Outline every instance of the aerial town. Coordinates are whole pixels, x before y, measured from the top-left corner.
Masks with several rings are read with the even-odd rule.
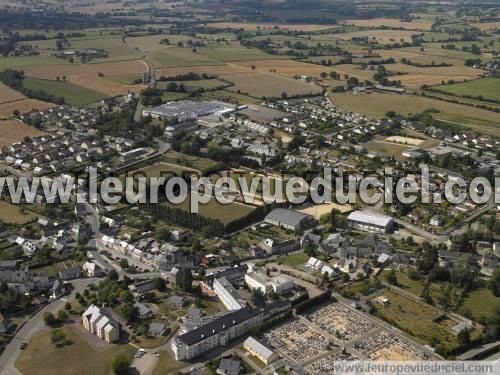
[[[347,373],[336,366],[343,362],[366,363],[448,361],[484,361],[500,371],[500,7],[497,1],[316,0],[312,1],[162,0],[0,0],[0,375],[54,375],[273,374],[320,375]],[[329,173],[336,184],[331,190],[318,185]],[[117,185],[127,186],[123,195]]]

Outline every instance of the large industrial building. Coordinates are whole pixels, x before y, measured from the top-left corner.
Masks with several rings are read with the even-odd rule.
[[[389,216],[375,213],[359,211],[354,211],[349,214],[347,218],[347,222],[351,228],[362,230],[373,233],[378,233],[383,234],[390,233],[394,228],[394,219]]]
[[[236,106],[231,104],[215,100],[205,101],[179,100],[181,101],[170,102],[151,108],[147,108],[143,110],[143,117],[151,116],[152,118],[167,119],[177,122],[193,121],[201,117],[211,115],[223,116],[235,111]]]
[[[315,222],[313,216],[290,209],[279,208],[270,212],[265,218],[265,222],[280,227],[297,232],[303,229],[308,227]]]

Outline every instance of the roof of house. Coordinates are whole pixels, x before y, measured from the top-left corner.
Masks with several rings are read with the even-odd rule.
[[[166,330],[166,326],[163,324],[154,322],[152,323],[151,323],[149,328],[148,333],[154,335],[162,335],[164,334]]]
[[[219,373],[228,374],[238,374],[240,371],[241,365],[240,361],[229,359],[223,358],[220,363],[218,370]]]

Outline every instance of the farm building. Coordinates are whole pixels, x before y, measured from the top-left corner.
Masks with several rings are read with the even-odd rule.
[[[265,222],[270,224],[288,229],[296,232],[308,227],[314,222],[314,217],[310,215],[293,210],[289,209],[278,208],[270,212],[265,218]]]
[[[393,230],[394,226],[394,220],[392,217],[384,215],[368,212],[358,211],[354,211],[348,215],[347,220],[348,224],[353,228],[369,232],[376,233],[383,233],[381,234],[389,233]]]

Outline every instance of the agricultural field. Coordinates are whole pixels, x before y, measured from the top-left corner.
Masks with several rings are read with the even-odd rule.
[[[353,38],[368,37],[370,41],[380,43],[378,44],[383,44],[400,43],[402,40],[406,42],[411,42],[411,36],[419,33],[405,30],[365,30],[363,31],[359,31],[340,34],[336,34],[335,37],[346,40],[350,40]]]
[[[416,19],[411,22],[406,22],[395,19],[385,18],[377,18],[373,19],[358,19],[346,20],[340,24],[351,25],[366,27],[376,27],[385,26],[397,28],[401,28],[411,30],[430,30],[432,25],[431,21],[427,19]]]
[[[234,29],[243,29],[248,31],[265,30],[269,30],[284,29],[294,31],[302,31],[306,32],[323,30],[335,27],[331,25],[304,24],[288,24],[266,23],[254,23],[232,22],[221,22],[219,23],[210,23],[210,27],[225,29],[229,28]]]
[[[0,104],[17,101],[22,99],[25,98],[24,95],[17,91],[12,89],[4,84],[0,83]]]
[[[98,101],[107,96],[102,93],[98,92],[68,82],[40,79],[28,78],[24,80],[24,87],[34,90],[41,90],[57,97],[57,96],[64,97],[67,103],[74,106],[84,106]]]
[[[0,70],[12,68],[16,68],[36,66],[64,65],[70,65],[70,63],[65,60],[50,56],[23,56],[21,57],[0,57]]]
[[[84,338],[75,332],[71,327],[66,326],[61,329],[72,343],[61,348],[55,348],[51,341],[51,329],[44,330],[34,336],[16,362],[15,365],[23,374],[30,375],[40,374],[55,375],[63,372],[69,375],[74,375],[87,373],[91,373],[97,375],[107,375],[111,373],[111,365],[114,357],[121,354],[132,360],[133,356],[137,349],[130,345],[126,344],[113,345],[111,348],[97,351],[86,342]]]
[[[221,81],[217,79],[207,79],[203,80],[179,81],[173,81],[179,84],[183,84],[188,91],[194,91],[200,88],[202,88],[206,90],[210,90],[214,89],[221,88],[228,85],[228,83]],[[161,81],[157,83],[156,87],[160,89],[165,89],[170,81]]]
[[[141,74],[147,71],[147,65],[143,62],[139,60],[133,60],[131,61],[124,61],[99,64],[85,64],[81,65],[75,64],[70,65],[36,66],[23,68],[26,76],[31,78],[46,79],[54,79],[66,77],[66,80],[76,85],[95,91],[109,95],[115,95],[124,94],[130,91],[139,91],[145,86],[137,85],[131,85],[118,82],[108,79],[108,76],[122,76],[125,74]],[[100,72],[104,77],[99,77]]]
[[[246,73],[251,71],[250,67],[246,68],[247,67],[237,66],[233,64],[225,64],[223,65],[213,65],[180,67],[156,69],[156,75],[158,78],[162,76],[175,76],[181,74],[186,74],[190,72],[200,74],[206,73],[208,75],[222,76],[224,75],[226,76],[236,74]]]
[[[135,50],[139,50],[146,53],[171,47],[169,46],[174,45],[178,42],[184,42],[190,40],[195,41],[199,39],[182,35],[178,35],[162,34],[160,35],[139,36],[135,37],[128,37],[124,40],[128,47]],[[159,44],[164,38],[169,39],[170,45],[165,44]]]
[[[500,78],[496,78],[488,77],[461,83],[450,84],[446,85],[436,86],[433,88],[458,96],[470,96],[476,98],[480,96],[485,99],[494,100],[500,101]]]
[[[25,137],[35,137],[40,136],[46,134],[32,126],[26,124],[20,121],[14,120],[0,120],[0,147],[7,146],[17,142],[23,141]]]
[[[350,94],[339,94],[333,93],[329,95],[334,104],[342,108],[376,117],[383,117],[385,113],[392,110],[404,114],[417,113],[430,108],[435,108],[442,112],[434,114],[436,118],[467,126],[489,134],[500,134],[500,129],[496,124],[500,123],[500,114],[490,111],[458,104],[450,103],[414,95],[402,95],[387,93],[376,93],[356,95]]]
[[[172,47],[155,51],[148,55],[148,58],[156,68],[186,67],[212,65],[223,65],[220,61],[195,52],[188,48]]]
[[[33,110],[31,109],[44,110],[55,106],[55,104],[42,101],[34,99],[23,99],[13,102],[0,104],[0,118],[4,117],[8,117],[12,116],[13,112],[17,110],[22,113],[25,112]]]
[[[248,48],[237,46],[228,46],[226,47],[214,47],[212,48],[208,47],[198,48],[196,53],[207,57],[211,59],[223,62],[229,62],[248,61],[269,59],[273,60],[278,59],[289,59],[285,56],[267,54],[257,49],[253,48]]]
[[[25,224],[31,221],[37,217],[34,213],[24,210],[17,206],[2,200],[0,200],[0,223],[19,224]]]
[[[274,74],[264,73],[251,73],[249,74],[233,75],[226,78],[235,84],[231,88],[230,86],[229,90],[238,92],[247,93],[251,96],[258,97],[280,97],[284,91],[289,96],[321,92],[321,88],[315,85]]]

